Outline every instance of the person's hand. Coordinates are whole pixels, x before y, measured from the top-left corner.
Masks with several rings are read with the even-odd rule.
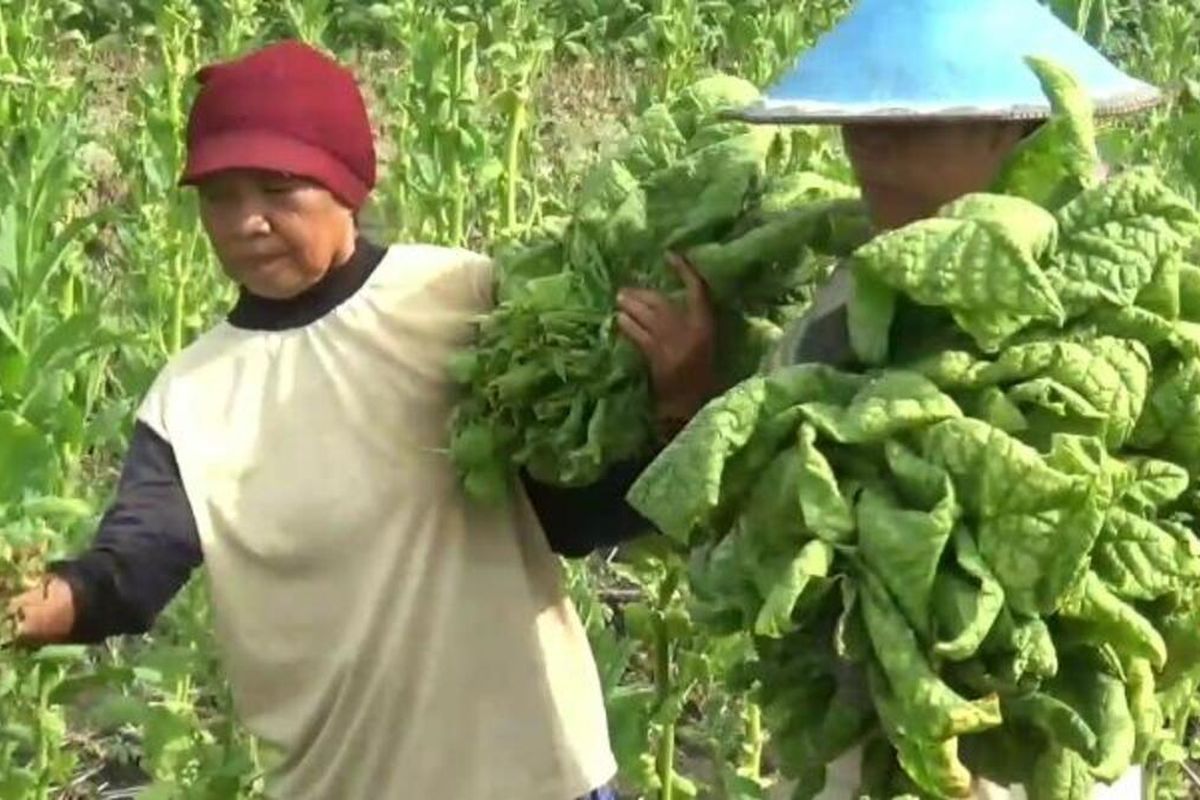
[[[70,635],[75,623],[75,606],[72,591],[68,583],[57,576],[49,576],[39,582],[36,586],[8,601],[5,608],[6,623],[10,621],[15,627],[15,643],[19,645],[41,645],[64,641]]]
[[[706,284],[690,263],[679,255],[672,253],[667,256],[669,264],[679,275],[686,289],[685,303],[681,306],[660,292],[638,288],[623,289],[618,296],[618,325],[623,334],[635,343],[647,359],[655,397],[657,417],[662,430],[670,434],[687,422],[715,393],[717,384],[714,365],[714,318]]]

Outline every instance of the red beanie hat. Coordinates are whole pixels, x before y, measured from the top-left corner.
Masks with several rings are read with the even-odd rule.
[[[373,137],[363,97],[352,73],[318,51],[300,42],[288,41],[268,46],[234,61],[206,66],[196,76],[202,86],[191,110],[187,130],[187,161],[180,184],[191,185],[214,173],[235,168],[260,169],[293,174],[315,180],[355,210],[361,206],[376,182],[376,159]]]

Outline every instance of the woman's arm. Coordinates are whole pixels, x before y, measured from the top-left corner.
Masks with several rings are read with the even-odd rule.
[[[614,547],[622,543],[653,532],[653,527],[632,508],[625,499],[627,492],[649,462],[629,462],[613,466],[597,483],[577,488],[562,488],[539,483],[526,472],[521,473],[522,484],[554,552],[568,558],[583,558],[596,550]]]
[[[622,291],[618,299],[620,330],[643,352],[651,377],[660,445],[668,442],[717,391],[714,363],[714,324],[711,303],[703,280],[687,260],[672,254],[667,258],[686,289],[686,301],[677,304],[660,292],[634,288]],[[614,465],[599,482],[582,488],[557,488],[538,483],[524,472],[521,479],[554,552],[569,557],[582,557],[598,549],[611,547],[654,531],[653,526],[636,512],[624,498],[636,480],[653,458]]]
[[[9,608],[20,616],[19,637],[32,645],[54,642],[96,643],[110,636],[143,633],[149,629],[160,612],[188,580],[193,570],[203,562],[197,529],[170,444],[143,423],[136,424],[124,464],[116,498],[104,516],[91,547],[77,558],[50,564],[48,579],[40,586],[12,601]]]

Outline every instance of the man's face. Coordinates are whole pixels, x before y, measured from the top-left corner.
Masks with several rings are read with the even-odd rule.
[[[321,280],[330,268],[344,262],[353,252],[355,235],[354,214],[327,190],[308,179],[257,170],[228,170],[203,179],[198,186],[202,222],[226,274],[253,294],[270,299],[292,299]]]
[[[987,122],[855,125],[847,126],[843,132],[844,141],[877,228],[892,229],[932,215],[945,204],[969,193],[984,191],[991,185],[1004,161],[1028,130],[1026,122]]]

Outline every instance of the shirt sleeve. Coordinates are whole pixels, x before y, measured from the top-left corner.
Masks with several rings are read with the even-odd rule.
[[[648,463],[630,462],[613,466],[600,481],[584,487],[572,488],[555,487],[540,483],[523,471],[522,478],[525,489],[553,552],[568,558],[582,558],[597,550],[611,547],[653,532],[653,526],[637,513],[625,499],[626,494]]]
[[[180,591],[203,559],[198,532],[171,445],[145,423],[138,422],[131,438],[115,500],[104,515],[91,547],[77,558],[52,564],[49,570],[65,580],[71,588],[76,610],[76,622],[69,640],[76,643],[96,643],[110,636],[145,633],[169,601]]]

